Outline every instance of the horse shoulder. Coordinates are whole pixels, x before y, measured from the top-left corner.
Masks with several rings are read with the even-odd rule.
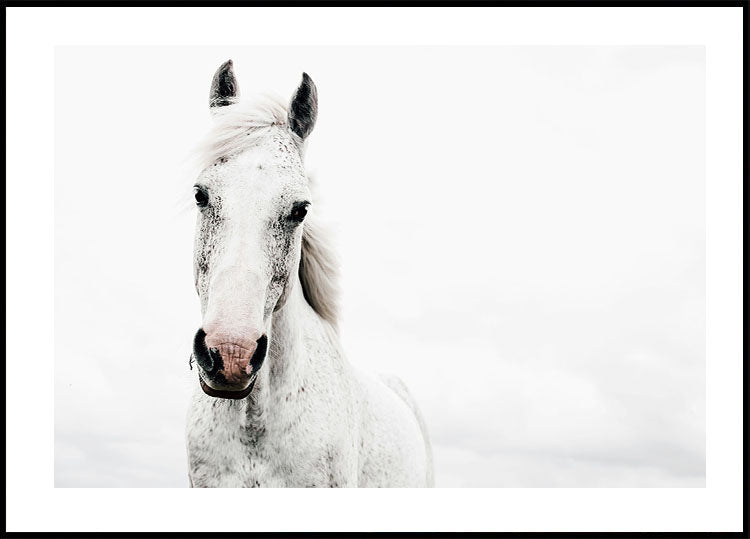
[[[390,375],[378,375],[357,371],[362,390],[362,422],[360,430],[360,460],[362,464],[360,486],[432,486],[432,459],[431,450],[424,422],[414,400],[405,385],[398,377]]]

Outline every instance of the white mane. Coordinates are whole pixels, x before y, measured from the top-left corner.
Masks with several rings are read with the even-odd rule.
[[[214,125],[203,142],[198,148],[197,157],[197,165],[201,171],[218,161],[246,150],[256,144],[260,138],[266,136],[274,126],[286,126],[288,117],[286,105],[276,96],[265,95],[255,99],[213,109]],[[324,231],[311,214],[304,224],[299,272],[299,277],[305,299],[319,316],[336,328],[338,309],[338,263]]]

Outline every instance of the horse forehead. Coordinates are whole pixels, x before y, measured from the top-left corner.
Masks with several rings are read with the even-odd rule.
[[[301,157],[298,149],[292,140],[288,137],[279,133],[275,133],[264,141],[258,146],[258,155],[255,156],[256,166],[261,169],[265,168],[269,174],[278,174],[284,177],[290,181],[305,181],[303,165]]]
[[[231,190],[251,195],[256,198],[292,196],[296,193],[305,192],[308,182],[306,175],[301,167],[294,166],[293,162],[289,163],[281,162],[266,154],[241,157],[236,164],[234,171],[228,171],[224,183]]]
[[[257,196],[268,196],[285,195],[292,196],[296,193],[303,193],[307,190],[308,182],[299,156],[288,152],[280,152],[267,148],[260,148],[256,151],[248,151],[238,157],[234,174],[230,174],[226,181],[243,191],[251,191]]]
[[[247,212],[248,206],[252,206],[258,215],[265,213],[264,208],[271,210],[277,206],[289,203],[298,198],[306,198],[308,190],[308,181],[303,169],[295,166],[293,162],[280,162],[266,151],[248,151],[229,160],[215,171],[216,184],[219,188],[218,192],[225,212]]]

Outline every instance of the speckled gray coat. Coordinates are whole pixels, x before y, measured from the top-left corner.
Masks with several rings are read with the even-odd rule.
[[[418,487],[433,485],[432,456],[424,423],[406,387],[398,378],[372,375],[353,368],[341,351],[336,327],[332,265],[326,258],[320,236],[314,235],[315,209],[302,161],[305,139],[314,125],[317,112],[317,89],[306,74],[288,109],[274,100],[245,104],[240,102],[230,60],[219,68],[212,82],[210,100],[216,123],[200,156],[203,160],[195,189],[198,212],[194,267],[196,288],[201,300],[203,324],[198,334],[208,342],[220,342],[226,378],[220,378],[221,389],[200,364],[196,370],[204,389],[197,382],[187,419],[187,443],[190,485],[196,487]],[[257,371],[247,362],[257,349],[255,343],[267,336],[267,355]],[[217,398],[206,393],[226,390],[242,398]]]

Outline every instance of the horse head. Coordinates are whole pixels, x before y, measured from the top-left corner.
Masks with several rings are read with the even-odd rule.
[[[210,86],[209,105],[214,124],[204,149],[204,165],[194,185],[195,204],[198,211],[194,253],[194,278],[202,309],[202,325],[194,336],[193,355],[198,366],[201,387],[208,395],[224,398],[243,398],[250,393],[268,351],[272,314],[283,306],[290,289],[297,284],[305,216],[311,204],[311,195],[303,164],[304,143],[314,126],[317,114],[317,90],[310,77],[304,73],[288,107],[274,99],[245,104],[239,101],[239,90],[230,59],[219,67]]]

